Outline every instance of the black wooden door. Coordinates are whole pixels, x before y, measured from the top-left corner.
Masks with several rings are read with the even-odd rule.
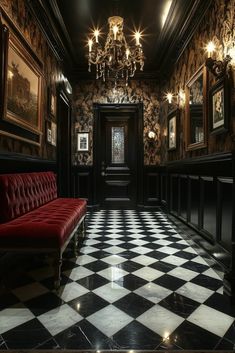
[[[134,113],[114,113],[106,112],[101,115],[100,161],[100,197],[101,207],[115,209],[126,208],[131,208],[135,207],[137,194],[136,190],[137,174],[136,168],[137,164],[137,141],[136,143],[137,130],[136,121]]]

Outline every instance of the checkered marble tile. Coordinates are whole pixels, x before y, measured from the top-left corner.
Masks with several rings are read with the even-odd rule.
[[[109,210],[103,210],[87,214],[87,235],[80,247],[78,258],[74,256],[70,248],[64,253],[61,287],[57,292],[53,288],[53,273],[48,257],[27,257],[23,260],[15,258],[12,265],[9,259],[4,264],[4,257],[0,258],[0,265],[9,267],[2,279],[3,284],[0,288],[0,349],[62,349],[129,350],[133,349],[146,350],[167,350],[186,349],[190,350],[225,349],[233,350],[235,346],[235,329],[234,312],[227,297],[223,295],[221,273],[217,273],[209,265],[213,260],[208,261],[208,255],[204,256],[201,250],[185,237],[178,233],[175,227],[162,211]]]

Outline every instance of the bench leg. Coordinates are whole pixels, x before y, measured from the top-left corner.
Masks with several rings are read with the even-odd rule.
[[[76,233],[74,235],[73,239],[74,253],[75,257],[77,257],[78,253],[78,237],[79,235],[77,230]]]
[[[59,289],[60,285],[61,275],[62,255],[63,254],[59,251],[60,252],[56,252],[54,256],[54,283],[55,289]]]

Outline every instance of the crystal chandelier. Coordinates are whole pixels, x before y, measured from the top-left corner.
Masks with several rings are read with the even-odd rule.
[[[133,46],[128,45],[123,32],[123,18],[118,16],[108,17],[109,31],[103,50],[98,38],[100,33],[99,30],[95,30],[93,34],[93,38],[88,40],[89,53],[88,54],[88,71],[91,72],[91,64],[96,65],[96,79],[102,78],[104,82],[108,78],[113,78],[116,84],[118,79],[125,79],[127,85],[129,77],[133,77],[139,64],[140,71],[143,71],[144,63],[144,54],[140,42],[141,32],[135,32],[135,45]]]

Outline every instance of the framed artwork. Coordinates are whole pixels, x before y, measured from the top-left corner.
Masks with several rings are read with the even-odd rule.
[[[177,109],[169,113],[168,118],[168,150],[175,150],[177,147],[177,123],[179,111]]]
[[[229,106],[228,102],[229,98],[228,86],[228,82],[227,78],[223,78],[213,85],[209,92],[209,103],[210,125],[210,130],[212,134],[218,134],[224,132],[228,130],[228,112]]]
[[[49,87],[48,92],[48,106],[49,114],[53,116],[56,116],[56,96]]]
[[[77,151],[82,152],[89,151],[89,132],[78,132],[77,135]]]
[[[46,127],[45,131],[46,135],[46,139],[47,143],[51,144],[52,140],[52,134],[51,127],[51,123],[50,121],[46,121],[46,126],[44,127]]]
[[[207,95],[207,87],[208,73],[206,67],[203,65],[197,70],[186,84],[185,91],[185,134],[186,150],[192,150],[206,147],[207,143],[206,135],[207,131],[207,106],[208,102]]]
[[[54,146],[58,145],[57,144],[57,124],[53,122],[51,122],[51,144]]]
[[[13,137],[40,146],[42,130],[41,107],[42,75],[41,67],[35,58],[35,54],[19,39],[11,29],[4,25],[4,36],[2,44],[3,45],[1,62],[2,68],[2,74],[1,81],[3,84],[3,97],[4,107],[1,116],[2,120],[7,122],[7,126],[9,130],[2,131],[2,127],[0,128],[1,132]]]

